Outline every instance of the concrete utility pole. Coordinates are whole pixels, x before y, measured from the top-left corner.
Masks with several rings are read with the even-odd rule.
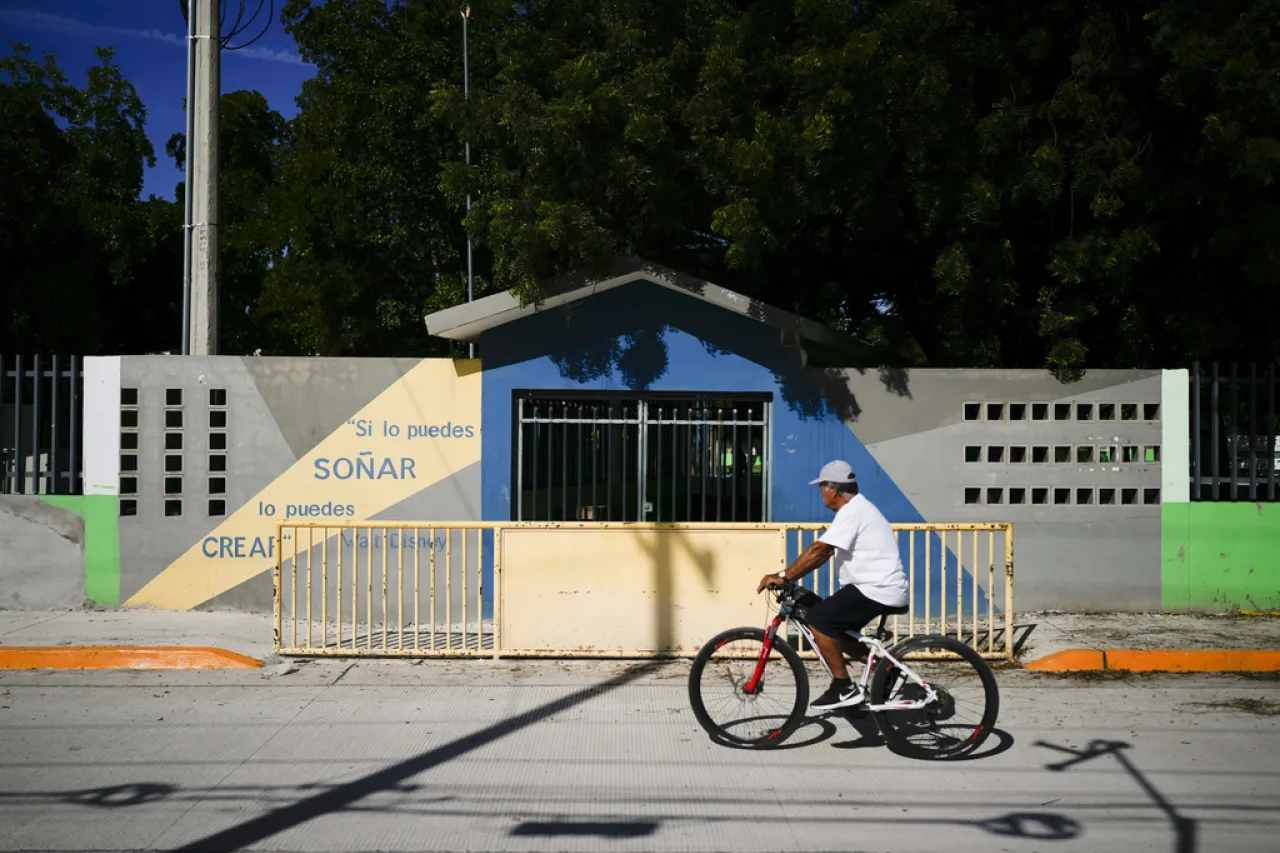
[[[192,28],[194,53],[194,102],[187,105],[192,112],[192,134],[188,140],[190,170],[187,176],[187,189],[192,199],[192,219],[190,230],[192,264],[190,286],[189,355],[216,355],[218,351],[219,262],[218,220],[219,192],[220,62],[221,44],[220,0],[191,0],[194,11]]]

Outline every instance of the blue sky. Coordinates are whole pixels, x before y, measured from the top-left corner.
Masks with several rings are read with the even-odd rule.
[[[0,0],[0,41],[7,56],[13,41],[28,43],[36,55],[51,51],[71,82],[82,86],[88,68],[96,62],[92,51],[98,46],[114,46],[123,75],[134,85],[147,109],[147,132],[156,150],[157,165],[147,172],[142,197],[152,194],[172,199],[181,174],[164,155],[164,142],[174,133],[184,131],[183,105],[186,81],[185,26],[179,0]],[[274,108],[290,119],[297,111],[295,101],[303,82],[314,74],[314,68],[301,62],[292,38],[284,31],[277,17],[282,0],[276,0],[276,13],[262,39],[246,50],[222,51],[222,92],[256,88]],[[271,2],[266,0],[261,16],[248,31],[231,45],[242,43],[261,29]],[[238,0],[223,0],[230,5],[229,28],[239,5]],[[249,15],[257,6],[257,0],[247,0]]]

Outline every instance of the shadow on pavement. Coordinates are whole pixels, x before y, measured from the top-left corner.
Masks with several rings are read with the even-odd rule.
[[[1197,838],[1197,824],[1195,820],[1181,815],[1177,810],[1132,762],[1123,751],[1132,747],[1128,742],[1095,740],[1082,750],[1037,740],[1036,745],[1072,756],[1066,760],[1046,765],[1047,770],[1061,772],[1071,767],[1100,757],[1111,756],[1120,764],[1168,818],[1175,833],[1175,853],[1194,853],[1198,849]]]
[[[744,751],[782,751],[809,747],[827,741],[837,733],[837,728],[833,723],[822,717],[811,717],[806,719],[784,743],[762,749],[762,748],[725,741],[709,735],[708,738],[719,747]],[[739,722],[751,722],[772,717],[745,718]],[[804,734],[810,729],[817,729],[812,734]]]
[[[855,712],[844,716],[851,726],[857,731],[860,738],[831,744],[833,748],[848,750],[881,747],[889,748],[875,721],[868,715]],[[1011,749],[1016,739],[1007,731],[997,728],[992,730],[990,738],[995,741],[994,745],[981,751],[947,758],[948,763],[987,759],[1001,754]]]
[[[632,682],[662,665],[663,661],[655,661],[632,668],[600,685],[593,685],[486,727],[476,732],[359,778],[250,819],[230,828],[203,837],[175,849],[179,851],[215,850],[232,851],[249,847],[319,816],[348,808],[370,795],[395,789],[414,776],[460,757],[561,712]]]
[[[592,836],[615,839],[644,837],[653,834],[658,827],[658,823],[650,821],[618,822],[571,822],[549,821],[526,821],[517,825],[510,834],[514,836],[541,837],[575,836],[579,837]]]

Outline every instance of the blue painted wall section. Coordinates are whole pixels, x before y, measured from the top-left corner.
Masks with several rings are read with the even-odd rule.
[[[782,345],[779,330],[644,281],[638,281],[597,295],[579,303],[546,311],[487,332],[481,340],[484,375],[482,398],[482,511],[484,520],[512,519],[514,395],[516,390],[559,391],[703,392],[771,395],[773,424],[771,500],[773,521],[820,522],[830,518],[814,487],[807,485],[824,463],[837,457],[847,460],[857,472],[863,493],[894,523],[922,522],[922,516],[842,420],[858,410],[841,378],[816,378],[799,367],[799,354]],[[933,566],[942,564],[942,543],[933,535],[929,544]],[[486,557],[485,589],[492,590],[492,558]],[[933,601],[942,600],[941,572],[933,581]],[[924,560],[924,535],[917,537],[917,561]],[[949,608],[955,609],[955,588],[945,591]],[[948,551],[949,577],[954,578],[955,556]],[[917,607],[923,607],[923,587],[917,590]],[[964,586],[971,591],[972,579],[965,574]],[[909,558],[904,538],[904,563]]]

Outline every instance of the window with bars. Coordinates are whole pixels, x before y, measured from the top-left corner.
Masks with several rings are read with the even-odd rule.
[[[769,400],[761,395],[579,396],[524,391],[516,396],[514,519],[530,521],[555,521],[748,522],[768,520],[769,442]]]

